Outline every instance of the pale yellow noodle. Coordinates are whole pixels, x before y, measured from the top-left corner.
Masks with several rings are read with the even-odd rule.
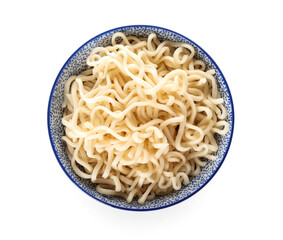
[[[218,149],[214,134],[225,135],[228,131],[227,112],[217,87],[214,69],[207,69],[203,61],[194,58],[195,50],[191,44],[166,41],[160,42],[155,33],[151,33],[147,38],[138,38],[134,36],[127,36],[123,33],[117,31],[112,38],[112,46],[102,47],[96,47],[87,59],[88,69],[77,76],[71,76],[65,85],[63,106],[64,112],[62,122],[65,127],[65,135],[62,139],[66,142],[68,155],[72,166],[76,174],[97,184],[96,189],[101,194],[121,196],[129,203],[137,198],[139,205],[160,195],[165,195],[190,183],[190,177],[198,175],[207,162],[216,158],[215,154]]]

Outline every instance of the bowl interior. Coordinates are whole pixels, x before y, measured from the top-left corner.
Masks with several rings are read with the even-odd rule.
[[[54,152],[59,163],[69,178],[80,188],[85,192],[96,199],[111,206],[131,210],[152,210],[170,206],[190,197],[204,186],[215,174],[223,162],[229,148],[232,136],[234,123],[232,98],[227,84],[223,75],[217,65],[208,54],[192,41],[185,37],[177,33],[167,29],[153,26],[126,26],[108,31],[97,36],[87,42],[76,51],[67,61],[59,73],[52,89],[49,101],[48,112],[48,126],[50,139]],[[61,121],[62,117],[62,104],[64,96],[64,84],[71,75],[77,75],[87,68],[86,59],[94,47],[101,46],[106,46],[111,44],[111,37],[116,31],[121,31],[128,35],[133,35],[139,37],[147,37],[151,32],[155,32],[160,40],[167,40],[190,43],[195,48],[196,52],[195,57],[204,61],[208,68],[212,68],[216,70],[216,77],[220,93],[224,100],[224,104],[228,111],[228,121],[231,127],[228,133],[224,136],[216,136],[219,147],[217,154],[217,160],[211,161],[204,167],[199,175],[191,179],[190,184],[181,188],[180,190],[165,196],[157,197],[150,201],[146,201],[144,205],[139,205],[136,200],[129,204],[124,199],[113,196],[105,196],[100,194],[95,191],[95,185],[88,180],[83,179],[76,175],[72,168],[69,160],[65,151],[65,144],[61,139],[64,134],[64,128]]]

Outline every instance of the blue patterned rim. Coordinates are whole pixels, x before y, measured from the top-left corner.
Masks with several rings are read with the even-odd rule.
[[[222,72],[213,59],[197,44],[181,34],[165,28],[149,25],[130,25],[112,29],[98,35],[87,42],[75,51],[62,67],[53,85],[48,104],[47,116],[48,132],[52,148],[60,166],[72,182],[88,195],[101,202],[110,206],[124,210],[141,211],[145,211],[156,210],[172,206],[189,198],[195,194],[205,186],[210,181],[220,168],[227,154],[231,144],[234,128],[234,107],[231,92]],[[218,136],[217,140],[220,146],[217,155],[217,160],[209,162],[202,170],[199,176],[192,178],[191,183],[187,186],[182,187],[181,190],[177,191],[165,196],[157,197],[154,200],[148,201],[143,205],[139,205],[136,200],[129,204],[123,199],[113,196],[104,196],[96,192],[92,183],[79,177],[74,173],[64,150],[64,145],[60,139],[63,133],[63,127],[61,122],[62,112],[60,105],[62,101],[62,94],[64,79],[73,74],[77,74],[82,71],[84,65],[86,65],[85,61],[81,61],[90,53],[91,49],[100,43],[104,46],[110,44],[110,36],[117,31],[121,31],[130,35],[140,36],[147,33],[154,31],[161,40],[166,39],[191,43],[196,48],[196,57],[204,60],[208,67],[213,67],[216,71],[216,77],[221,96],[224,98],[224,104],[228,111],[228,121],[230,125],[230,129],[225,138]],[[75,67],[80,66],[79,70],[72,68],[73,64]]]

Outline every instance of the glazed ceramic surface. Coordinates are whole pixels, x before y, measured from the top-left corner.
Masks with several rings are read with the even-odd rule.
[[[234,120],[234,114],[232,98],[228,85],[222,73],[219,68],[213,60],[204,50],[191,40],[173,31],[155,26],[149,26],[139,25],[137,26],[126,26],[107,31],[93,38],[80,47],[66,62],[59,73],[51,91],[48,108],[48,127],[51,144],[56,157],[60,165],[67,175],[79,188],[92,197],[106,204],[122,209],[143,211],[144,210],[153,210],[171,206],[184,200],[190,197],[206,185],[219,169],[225,158],[231,142],[233,132]],[[228,111],[228,121],[231,127],[228,133],[224,136],[216,136],[219,148],[216,154],[217,158],[215,161],[209,161],[198,176],[192,178],[190,184],[181,188],[179,191],[175,191],[169,195],[158,197],[150,201],[146,201],[144,205],[139,205],[136,200],[129,204],[123,199],[119,197],[102,195],[95,190],[95,185],[89,180],[83,179],[76,175],[72,168],[69,160],[65,151],[66,145],[61,139],[64,134],[64,128],[62,124],[62,104],[64,96],[64,84],[71,75],[77,75],[87,68],[86,60],[92,49],[98,46],[106,46],[111,45],[111,38],[114,33],[120,31],[128,35],[133,35],[139,37],[147,37],[151,32],[155,32],[160,40],[167,40],[179,42],[185,42],[191,44],[196,50],[195,58],[202,59],[206,64],[208,69],[212,68],[216,70],[216,78],[221,95],[224,100],[224,104]]]

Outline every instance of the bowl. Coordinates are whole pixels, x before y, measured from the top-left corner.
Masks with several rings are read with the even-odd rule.
[[[85,43],[77,50],[70,57],[63,66],[58,75],[51,90],[48,106],[48,130],[51,144],[55,155],[59,163],[63,170],[72,182],[88,195],[101,202],[114,207],[127,210],[144,211],[160,209],[174,205],[188,199],[204,187],[214,176],[221,166],[226,156],[230,146],[233,133],[234,123],[234,113],[232,97],[227,83],[221,71],[212,58],[199,46],[187,37],[168,29],[156,26],[140,25],[120,27],[110,30],[96,36]],[[219,90],[221,95],[224,100],[224,105],[228,111],[228,115],[227,120],[230,125],[230,129],[228,133],[223,136],[217,135],[216,139],[218,143],[219,148],[216,154],[217,158],[213,161],[209,161],[207,165],[202,169],[199,175],[191,179],[190,185],[184,186],[179,190],[164,196],[157,197],[153,200],[147,201],[141,206],[136,200],[128,204],[124,199],[113,196],[105,196],[95,191],[95,185],[91,181],[80,178],[73,170],[69,159],[65,150],[66,146],[62,139],[64,132],[64,128],[62,124],[62,104],[64,96],[64,84],[71,75],[77,75],[87,68],[86,59],[94,47],[101,46],[106,46],[111,44],[111,36],[119,30],[127,35],[133,35],[139,37],[147,37],[151,32],[155,32],[160,40],[168,40],[180,42],[185,42],[190,44],[195,48],[196,52],[195,57],[204,61],[208,68],[212,68],[216,70],[216,78]]]

